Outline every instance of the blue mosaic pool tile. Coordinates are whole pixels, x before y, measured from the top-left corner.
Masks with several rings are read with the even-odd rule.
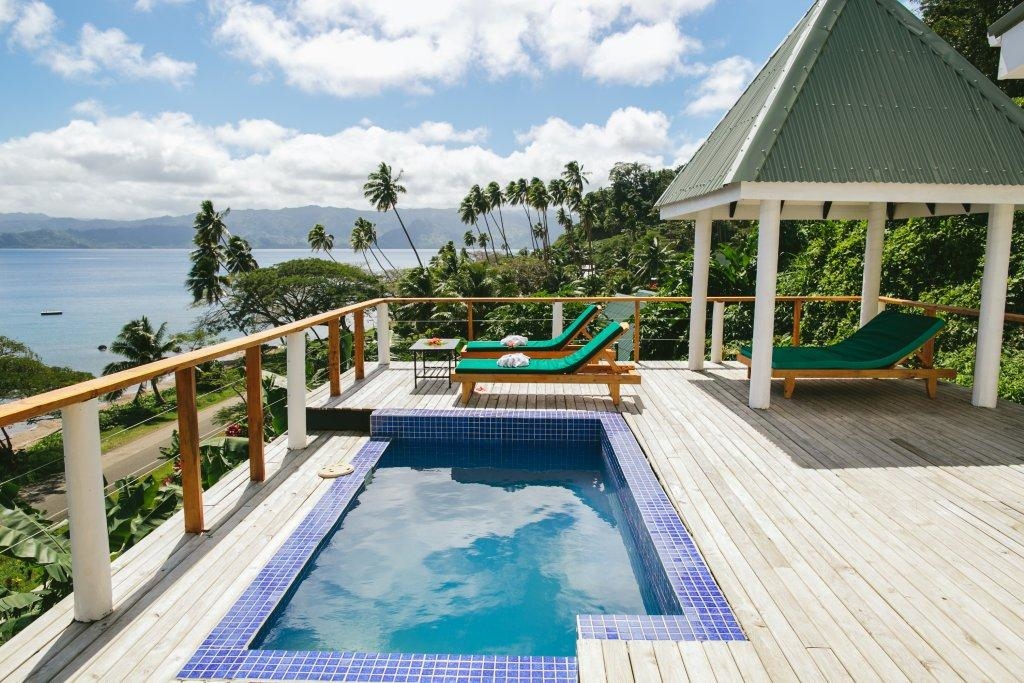
[[[179,673],[179,679],[214,678],[261,680],[334,680],[431,683],[435,681],[536,681],[560,683],[577,680],[577,663],[574,657],[443,655],[252,650],[247,647],[341,515],[347,510],[393,439],[426,439],[447,441],[496,440],[511,442],[562,440],[597,447],[617,488],[627,522],[632,528],[645,571],[664,580],[654,580],[657,604],[669,615],[579,615],[577,621],[579,638],[629,640],[736,640],[745,638],[732,612],[624,419],[619,414],[576,411],[546,411],[446,409],[442,410],[380,410],[371,415],[371,438],[353,459],[354,475],[334,480],[328,490],[254,580]]]

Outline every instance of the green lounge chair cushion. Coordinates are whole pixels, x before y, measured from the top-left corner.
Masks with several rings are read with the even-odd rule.
[[[504,367],[497,365],[497,359],[462,359],[457,363],[456,372],[462,374],[535,374],[539,375],[562,374],[571,374],[591,360],[603,349],[609,346],[624,330],[620,323],[611,323],[584,346],[572,353],[562,358],[531,359],[530,364],[524,367]],[[521,352],[520,347],[509,352]]]
[[[565,346],[587,325],[598,309],[597,305],[590,304],[564,330],[562,334],[549,340],[530,341],[524,346],[508,347],[497,341],[471,341],[466,344],[466,351],[504,351],[513,352],[558,350]]]
[[[836,369],[880,369],[889,367],[918,350],[946,324],[941,318],[888,310],[881,313],[845,340],[829,346],[815,347],[777,347],[773,348],[772,367],[779,370]],[[745,346],[740,349],[743,355],[751,358],[751,346]]]

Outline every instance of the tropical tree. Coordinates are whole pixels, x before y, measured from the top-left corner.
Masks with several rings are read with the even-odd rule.
[[[509,246],[505,229],[503,217],[502,206],[505,202],[505,197],[501,187],[497,182],[492,181],[483,189],[483,194],[487,204],[487,210],[491,213],[492,221],[494,209],[498,210],[498,221],[496,221],[506,255],[511,256],[511,250]]]
[[[168,354],[178,351],[178,342],[167,334],[167,322],[163,323],[155,330],[146,315],[126,323],[110,346],[110,351],[123,357],[124,360],[112,362],[104,367],[102,374],[107,375],[134,368],[163,359]],[[159,390],[157,376],[149,380],[157,403],[163,405],[165,401]],[[139,387],[133,401],[138,403],[145,388],[145,381]]]
[[[376,171],[370,173],[366,182],[363,187],[364,195],[377,210],[383,212],[390,210],[394,212],[399,221],[400,225],[421,269],[423,268],[423,264],[415,245],[397,209],[398,196],[407,192],[406,188],[400,182],[403,172],[399,171],[398,176],[393,176],[391,166],[381,161]]]
[[[542,247],[545,253],[545,259],[550,246],[550,233],[548,226],[547,211],[550,205],[551,201],[547,186],[539,178],[533,177],[530,182],[526,192],[526,203],[537,212],[538,217],[538,221],[542,226]]]
[[[358,219],[351,230],[349,244],[352,249],[363,256],[368,272],[373,273],[373,269],[370,264],[367,254],[368,251],[372,253],[372,242],[369,235],[365,229],[360,225],[359,221],[364,219]],[[375,254],[373,254],[374,258],[381,267],[383,272],[384,270]]]
[[[354,222],[354,226],[359,227],[366,235],[371,245],[370,252],[374,257],[380,266],[381,264],[380,258],[382,258],[392,272],[397,272],[397,269],[391,261],[384,250],[380,247],[376,230],[376,225],[372,222],[362,217],[357,217]],[[377,253],[373,252],[373,247],[377,249]],[[381,266],[384,273],[388,272]],[[379,252],[379,259],[377,255]]]
[[[497,260],[496,245],[488,216],[489,208],[489,203],[482,189],[478,184],[474,184],[464,200],[471,203],[477,216],[483,218],[488,237],[488,241],[492,246],[492,250]]]
[[[193,297],[193,304],[205,303],[211,305],[221,300],[230,281],[229,276],[258,269],[258,265],[247,241],[240,237],[231,235],[224,220],[231,210],[215,211],[212,201],[204,200],[194,219],[195,234],[193,240],[195,248],[190,255],[192,265],[186,280],[186,286]]]
[[[510,181],[506,187],[505,194],[507,202],[512,205],[522,205],[527,221],[527,226],[531,242],[532,250],[537,251],[537,243],[535,231],[533,230],[534,224],[529,211],[529,205],[527,201],[527,192],[529,185],[525,178],[521,178],[517,180]]]
[[[307,236],[307,240],[313,252],[323,251],[331,260],[337,262],[331,253],[334,245],[334,238],[333,234],[327,233],[325,226],[317,222],[309,232]]]
[[[486,248],[487,241],[485,235],[480,228],[478,219],[479,215],[477,206],[470,194],[463,198],[459,207],[459,213],[460,221],[467,225],[472,225],[476,230],[478,235],[476,243],[483,247],[485,259],[489,258]]]

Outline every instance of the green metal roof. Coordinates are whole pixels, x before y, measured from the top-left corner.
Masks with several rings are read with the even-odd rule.
[[[1012,28],[1024,20],[1024,3],[1016,6],[1003,16],[997,20],[989,27],[987,32],[989,36],[996,38],[1000,37]]]
[[[808,11],[659,200],[659,206],[698,197],[740,181],[830,183],[868,182],[989,185],[1024,185],[1024,111],[897,0],[819,0]]]

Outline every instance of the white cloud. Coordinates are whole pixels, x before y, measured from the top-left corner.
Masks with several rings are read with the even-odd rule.
[[[28,2],[10,2],[1,7],[14,7],[7,12],[16,17],[10,25],[8,42],[13,46],[19,47],[31,53],[54,72],[66,78],[125,78],[129,80],[163,80],[179,86],[191,79],[197,69],[194,63],[176,60],[162,53],[146,57],[143,45],[131,42],[124,32],[116,28],[102,30],[89,23],[82,25],[77,44],[67,44],[57,38],[58,20],[52,9],[39,0]]]
[[[104,117],[106,114],[105,106],[99,101],[95,99],[88,99],[77,102],[70,108],[73,112],[88,118],[92,118],[96,119]]]
[[[735,103],[757,71],[757,65],[745,57],[733,56],[715,63],[709,67],[697,90],[698,97],[687,105],[685,112],[694,115],[706,115],[726,110]]]
[[[598,44],[584,67],[584,73],[603,82],[619,82],[637,85],[650,85],[677,73],[682,67],[681,55],[701,47],[697,40],[682,35],[674,24],[666,22],[653,25],[636,25],[627,31],[609,36]]]
[[[134,7],[136,10],[148,12],[162,5],[178,5],[187,4],[193,0],[136,0]]]
[[[13,45],[29,50],[38,50],[48,45],[52,40],[52,35],[57,25],[57,18],[51,8],[43,2],[34,1],[15,8],[16,19],[13,24],[10,31],[10,40]]]
[[[204,197],[233,207],[269,208],[315,204],[363,207],[362,185],[368,172],[384,159],[403,172],[408,191],[402,200],[408,207],[454,207],[471,184],[530,176],[554,177],[567,160],[577,159],[592,173],[592,183],[598,186],[616,161],[636,161],[661,166],[673,157],[674,145],[669,135],[669,119],[662,113],[630,108],[615,111],[606,122],[576,126],[554,117],[520,135],[515,149],[504,155],[481,145],[483,134],[478,129],[460,130],[444,122],[430,122],[405,130],[390,130],[372,125],[355,125],[329,135],[297,132],[267,120],[244,120],[218,127],[201,125],[185,113],[166,113],[151,117],[137,114],[74,120],[64,127],[0,142],[0,204],[10,211],[32,211],[84,217],[136,217],[189,212]]]
[[[235,56],[253,65],[260,74],[269,69],[280,71],[288,83],[308,92],[322,92],[344,97],[373,95],[387,89],[401,88],[413,92],[425,92],[463,80],[472,71],[493,79],[515,74],[534,75],[542,69],[578,69],[586,76],[604,82],[649,84],[675,75],[685,54],[700,44],[683,34],[678,24],[682,17],[710,5],[714,0],[504,0],[498,3],[475,0],[295,0],[289,4],[241,0],[214,0],[213,8],[217,23],[216,36]]]

